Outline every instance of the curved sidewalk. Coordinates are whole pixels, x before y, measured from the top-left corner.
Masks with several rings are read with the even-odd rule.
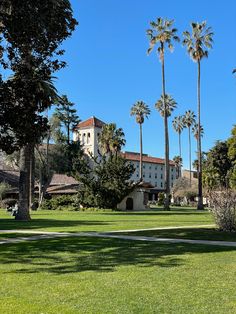
[[[0,234],[3,233],[11,233],[28,234],[32,234],[32,236],[26,237],[8,238],[0,240],[0,244],[4,244],[17,243],[21,242],[39,240],[44,239],[48,239],[60,237],[91,237],[110,238],[126,240],[133,241],[161,242],[172,243],[178,243],[195,244],[206,245],[221,246],[236,247],[236,242],[222,241],[200,240],[185,239],[167,238],[160,238],[140,236],[133,236],[117,234],[118,231],[114,232],[103,232],[99,233],[95,232],[82,232],[78,233],[56,232],[44,232],[28,230],[0,230]],[[145,229],[148,230],[160,230],[182,228],[180,227],[170,227],[166,228]],[[125,230],[123,230],[118,233],[124,232],[128,232]],[[141,229],[136,230],[131,231],[141,231]]]

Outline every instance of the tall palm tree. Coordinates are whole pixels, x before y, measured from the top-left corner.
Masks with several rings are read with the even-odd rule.
[[[186,111],[183,119],[184,123],[184,127],[187,127],[188,129],[189,148],[189,168],[190,174],[189,172],[190,180],[190,188],[191,186],[191,128],[194,123],[196,123],[195,120],[196,117],[193,111],[189,110],[187,111]]]
[[[165,137],[165,189],[166,193],[165,202],[165,209],[169,211],[169,198],[170,192],[169,175],[170,171],[169,164],[169,147],[168,124],[167,117],[168,119],[167,106],[166,108],[165,97],[166,93],[165,88],[165,50],[166,46],[171,51],[173,51],[173,41],[179,41],[179,37],[177,35],[177,29],[172,27],[175,20],[170,20],[159,17],[156,21],[152,21],[150,24],[151,28],[147,30],[147,34],[150,40],[150,46],[148,50],[148,55],[157,44],[157,52],[159,56],[161,62],[162,68],[162,95],[164,103],[164,115]]]
[[[168,135],[168,119],[171,115],[172,111],[176,108],[177,104],[175,100],[168,94],[167,95],[166,93],[164,98],[162,94],[160,98],[157,102],[156,101],[155,107],[160,114],[164,119],[164,123],[165,129],[167,132]],[[168,194],[169,192],[170,194],[170,175],[169,171],[170,170],[166,171],[166,162],[165,165],[165,186],[167,191],[166,194],[166,198]],[[165,209],[169,210],[169,195],[168,197],[168,201],[165,200]],[[168,154],[168,166],[169,164],[169,153]],[[168,140],[168,147],[169,147],[169,138]],[[169,148],[168,148],[168,152],[169,152]],[[166,188],[169,187],[169,189]]]
[[[141,182],[143,179],[143,167],[142,163],[143,157],[143,153],[142,134],[142,125],[146,117],[147,119],[151,112],[148,106],[142,101],[137,101],[131,108],[130,115],[136,117],[136,121],[139,125],[140,135],[140,157],[139,174],[139,178]]]
[[[182,159],[182,157],[180,156],[177,156],[173,157],[173,160],[177,171],[178,177],[178,179],[181,175]]]
[[[114,123],[109,123],[111,124],[106,124],[103,126],[101,134],[99,138],[99,143],[101,150],[102,153],[109,156],[110,158],[115,152],[115,156],[121,150],[122,146],[124,146],[126,142],[124,138],[124,133],[122,129],[123,128],[116,128],[116,124]]]
[[[177,116],[173,119],[172,123],[174,130],[178,133],[179,141],[179,156],[182,157],[181,142],[181,134],[183,130],[184,126],[183,116]]]
[[[192,132],[194,136],[195,140],[196,138],[197,144],[197,151],[199,150],[198,145],[198,136],[199,132],[198,134],[199,130],[198,123],[195,122],[192,127]],[[204,134],[204,131],[203,126],[200,126],[200,132],[202,138]]]
[[[198,69],[197,90],[197,107],[198,117],[197,121],[199,130],[198,134],[200,134],[201,118],[200,92],[201,67],[201,62],[204,57],[208,57],[208,50],[212,48],[213,38],[213,33],[211,27],[207,27],[205,20],[201,23],[197,23],[193,22],[191,23],[192,33],[191,35],[188,31],[183,32],[184,39],[182,44],[185,45],[190,56],[194,62],[197,62]],[[203,209],[202,183],[202,167],[201,136],[198,136],[198,160],[199,164],[198,171],[198,204],[197,209]]]

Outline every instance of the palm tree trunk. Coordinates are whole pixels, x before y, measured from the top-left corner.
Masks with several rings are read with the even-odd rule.
[[[140,127],[140,181],[143,181],[143,161],[142,163],[143,159],[143,152],[142,137],[142,125],[143,124],[139,123]]]
[[[162,49],[163,53],[162,58],[162,90],[164,106],[164,119],[165,139],[165,191],[166,193],[164,207],[165,210],[170,210],[169,203],[170,187],[169,180],[170,182],[169,173],[169,146],[168,127],[168,120],[165,99],[165,73],[164,54],[164,47],[162,43]]]
[[[30,184],[30,148],[28,144],[21,149],[20,154],[20,168],[19,189],[19,201],[18,212],[16,215],[15,219],[18,220],[22,220],[26,221],[30,220],[29,204]]]
[[[181,146],[181,132],[179,132],[179,156],[182,157]]]
[[[200,67],[200,60],[198,60],[198,82],[197,86],[198,108],[198,149],[198,203],[197,208],[198,210],[202,210],[204,208],[203,204],[202,185],[202,166],[201,139],[201,128],[200,109],[200,74],[201,76]]]
[[[191,136],[190,127],[188,127],[189,133],[189,168],[190,174],[189,173],[190,184],[190,188],[191,186],[192,177],[191,170]]]
[[[179,153],[181,159],[182,157],[181,142],[181,132],[179,132]],[[181,167],[181,162],[179,168],[178,173],[178,177],[181,177],[182,170]]]

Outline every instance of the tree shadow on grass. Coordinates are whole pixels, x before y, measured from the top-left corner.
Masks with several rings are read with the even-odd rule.
[[[50,228],[50,227],[54,228],[58,228],[63,227],[61,228],[69,227],[86,226],[107,225],[111,225],[109,224],[111,223],[107,222],[92,220],[79,220],[79,216],[77,220],[72,220],[44,219],[35,219],[35,218],[30,221],[16,221],[13,219],[0,219],[0,230],[24,229],[29,229]]]
[[[121,234],[126,234],[132,236],[144,236],[148,237],[167,238],[174,238],[203,240],[224,241],[231,241],[236,242],[236,233],[224,232],[220,231],[215,228],[180,228],[176,229],[171,229],[155,230],[151,230],[132,232],[125,232]]]
[[[236,251],[235,248],[198,245],[159,243],[123,240],[117,239],[89,237],[70,237],[66,238],[59,238],[14,244],[1,245],[0,263],[6,265],[7,269],[5,273],[52,273],[58,275],[90,271],[101,272],[110,272],[115,271],[117,267],[124,266],[151,267],[156,266],[165,268],[176,267],[180,267],[189,261],[183,256],[186,254],[200,254],[207,253]]]
[[[195,215],[193,216],[200,215],[205,215],[209,213],[206,211],[196,211],[192,210],[190,211],[185,211],[187,212],[181,211],[154,211],[156,212],[150,211],[143,212],[133,211],[115,212],[114,211],[115,215],[120,216],[118,215],[124,216],[124,217],[128,215],[135,216],[161,216],[165,215],[169,216],[173,215],[180,216],[185,215],[183,216]],[[108,215],[112,213],[103,213],[102,211],[101,215]]]

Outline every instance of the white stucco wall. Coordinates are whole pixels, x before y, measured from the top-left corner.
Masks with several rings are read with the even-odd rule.
[[[133,198],[133,210],[145,210],[149,209],[149,206],[145,205],[144,204],[144,194],[145,190],[138,188],[133,191],[127,196],[122,200],[122,202],[117,205],[117,208],[121,210],[126,210],[126,204],[127,198]]]

